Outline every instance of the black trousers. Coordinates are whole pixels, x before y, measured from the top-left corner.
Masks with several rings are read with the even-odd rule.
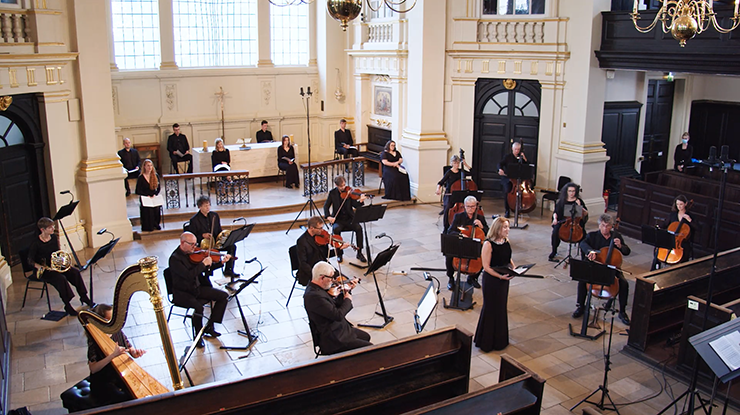
[[[221,323],[223,319],[228,301],[228,294],[221,290],[209,287],[200,286],[197,298],[189,294],[178,293],[176,301],[177,305],[194,309],[195,313],[192,318],[193,327],[197,333],[203,326],[202,320],[204,307],[203,300],[214,302],[212,309],[210,320],[211,323]]]
[[[372,345],[370,341],[371,337],[368,333],[360,329],[353,327],[352,329],[356,337],[355,339],[346,343],[336,351],[331,351],[333,352],[329,354],[333,354],[345,351],[359,348]]]
[[[508,201],[507,194],[513,189],[513,185],[509,178],[503,175],[500,180],[502,188],[504,202],[505,212],[508,213],[517,207],[513,207],[509,206]]]
[[[357,149],[352,148],[348,149],[341,147],[336,149],[338,153],[344,156],[344,158],[353,157],[357,157],[358,153]]]
[[[65,304],[69,303],[75,296],[71,288],[70,284],[75,286],[76,290],[79,295],[81,300],[88,300],[87,290],[79,270],[72,266],[70,269],[63,273],[50,270],[45,270],[42,275],[41,279],[52,285],[59,293],[60,297]]]
[[[551,244],[552,248],[551,253],[557,253],[557,250],[561,242],[561,240],[559,236],[559,232],[562,224],[553,225],[553,229],[551,237]],[[578,251],[578,246],[574,247],[575,251],[573,252],[574,256]],[[580,243],[583,238],[580,240],[573,243]],[[584,230],[583,237],[585,238],[586,234]],[[582,227],[585,226],[585,223],[582,223]]]
[[[355,232],[355,238],[356,242],[355,244],[361,251],[364,247],[363,232],[360,224],[355,224],[340,222],[335,221],[333,225],[333,234],[338,235],[346,231],[351,231]],[[338,250],[338,256],[342,258],[343,250]]]
[[[617,272],[617,277],[619,281],[619,292],[618,297],[619,303],[619,312],[626,312],[627,302],[629,294],[629,285],[627,281],[621,272]],[[587,284],[584,282],[579,282],[578,286],[577,301],[577,305],[584,306],[588,289],[587,288]]]
[[[131,179],[137,179],[139,175],[139,171],[137,171],[132,173],[128,173],[127,178],[124,179],[124,181],[125,189],[127,194],[130,194],[130,186],[128,180]]]
[[[173,167],[177,174],[182,173],[178,171],[177,167],[177,163],[186,161],[190,163],[188,163],[188,168],[187,173],[192,173],[193,171],[192,155],[190,154],[186,154],[182,156],[181,157],[174,154],[170,154],[171,160]]]

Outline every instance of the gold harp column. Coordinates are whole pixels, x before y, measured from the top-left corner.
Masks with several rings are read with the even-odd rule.
[[[151,302],[153,306],[156,318],[165,356],[172,380],[174,390],[179,390],[183,388],[183,383],[180,374],[179,368],[166,318],[164,312],[162,298],[157,278],[158,266],[158,260],[156,256],[148,256],[138,261],[142,273],[146,279]]]

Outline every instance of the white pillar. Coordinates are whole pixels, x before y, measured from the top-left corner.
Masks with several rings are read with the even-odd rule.
[[[178,69],[175,57],[174,36],[174,22],[172,0],[159,0],[159,14],[160,36],[161,59],[160,70],[174,69]]]
[[[258,58],[257,67],[274,67],[271,55],[270,9],[271,5],[268,1],[257,1],[258,31]]]
[[[108,36],[109,51],[110,63],[110,67],[111,71],[118,71],[119,69],[117,66],[115,59],[115,53],[113,33],[112,30],[113,26],[112,17],[111,0],[106,0],[104,1],[106,8],[106,20],[108,28],[107,32]]]

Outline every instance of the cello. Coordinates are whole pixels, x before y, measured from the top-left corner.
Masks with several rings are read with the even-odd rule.
[[[464,259],[455,257],[453,260],[453,267],[455,271],[459,271],[464,274],[474,275],[480,272],[483,268],[481,256],[476,259]],[[485,237],[483,230],[474,225],[470,225],[460,230],[461,237],[477,239],[483,244]]]
[[[681,261],[684,254],[684,250],[682,246],[683,242],[690,236],[691,229],[689,223],[685,218],[685,217],[679,221],[675,221],[670,223],[667,230],[675,234],[675,247],[669,251],[667,248],[659,248],[658,251],[657,259],[668,264],[675,264]],[[686,204],[684,211],[687,212],[694,203],[693,199]]]
[[[623,261],[623,255],[619,249],[615,249],[614,236],[614,231],[618,226],[618,218],[617,220],[617,224],[611,232],[610,243],[608,247],[601,248],[594,261],[606,265],[614,266],[615,268],[620,269]],[[591,290],[591,294],[599,298],[604,298],[608,299],[615,298],[619,292],[619,279],[616,277],[611,285],[599,285],[593,284]]]
[[[477,184],[471,179],[466,181],[464,167],[464,151],[461,147],[459,150],[460,164],[460,179],[452,184],[450,190],[450,194],[456,191],[465,191],[467,190],[474,191],[478,190]],[[463,202],[458,202],[448,210],[448,223],[452,223],[455,214],[465,211],[464,204]],[[478,206],[477,214],[484,216],[483,210]]]

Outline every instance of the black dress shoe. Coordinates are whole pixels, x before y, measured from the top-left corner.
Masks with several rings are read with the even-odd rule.
[[[454,290],[455,286],[455,280],[453,279],[449,279],[449,281],[447,285],[448,290]]]
[[[585,310],[584,306],[580,305],[579,304],[571,316],[574,318],[578,318],[583,316],[585,311]]]
[[[548,260],[551,262],[558,262],[557,258],[556,260],[555,258],[556,254],[555,253],[551,253],[548,257]]]
[[[71,316],[77,316],[78,314],[78,312],[70,305],[72,304],[67,303],[66,305],[65,303],[64,309],[67,314]]]
[[[363,254],[361,253],[363,252],[358,251],[356,258],[361,262],[367,263],[367,260]]]
[[[481,287],[480,283],[478,282],[477,278],[469,278],[467,281],[468,284],[473,286],[475,288],[480,289]]]
[[[204,334],[210,337],[214,337],[215,338],[220,336],[222,334],[218,332],[212,327],[207,327],[205,331],[204,330]]]
[[[127,197],[131,195],[131,192],[129,191],[127,191],[125,195]]]
[[[630,320],[626,312],[622,311],[623,312],[619,312],[618,317],[625,325],[630,325]]]
[[[511,215],[509,211],[506,211],[504,217],[506,218],[510,218]]]
[[[159,225],[155,225],[154,228],[156,230],[161,230],[161,226]]]

